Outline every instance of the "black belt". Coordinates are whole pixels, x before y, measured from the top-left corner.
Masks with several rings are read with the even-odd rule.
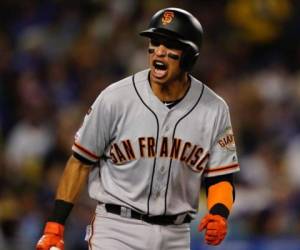
[[[107,212],[119,215],[123,217],[136,219],[144,221],[151,224],[164,225],[177,225],[185,223],[190,223],[191,219],[190,215],[186,214],[174,215],[169,215],[151,216],[137,212],[129,208],[118,205],[112,204],[105,204],[105,207]]]

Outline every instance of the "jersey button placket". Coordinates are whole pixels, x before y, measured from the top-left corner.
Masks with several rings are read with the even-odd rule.
[[[155,194],[155,199],[158,199],[160,196],[160,191],[157,191],[156,196]]]
[[[166,190],[167,180],[167,168],[168,160],[166,156],[164,156],[160,157],[159,153],[160,155],[161,144],[159,144],[157,163],[157,167],[155,172],[153,186],[153,194],[152,198],[154,203],[152,205],[153,210],[157,213],[162,213],[164,210],[164,194]],[[171,135],[170,124],[168,124],[169,120],[166,116],[165,120],[160,123],[163,124],[161,128],[161,134],[160,138],[170,138],[167,140],[170,140]],[[162,143],[162,140],[159,142]]]

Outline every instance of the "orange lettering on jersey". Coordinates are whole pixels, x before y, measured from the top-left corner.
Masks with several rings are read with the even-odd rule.
[[[193,164],[194,166],[199,159],[200,159],[201,155],[203,152],[203,148],[199,147],[194,154],[189,163],[189,164],[193,166]]]
[[[188,165],[188,163],[192,157],[196,150],[198,146],[196,145],[194,145],[194,146],[188,157],[185,159],[185,161]]]
[[[186,155],[185,157],[186,150],[192,146],[193,145],[189,142],[185,142],[183,149],[181,154],[180,161],[184,161],[182,162],[186,161]]]
[[[112,145],[110,149],[110,156],[114,164],[117,164],[118,162],[118,160],[113,151],[114,149],[114,145]]]
[[[115,143],[114,146],[118,159],[119,164],[120,163],[123,162],[127,160],[125,156],[122,152],[118,145]]]
[[[206,153],[204,156],[199,162],[196,166],[195,169],[199,171],[202,171],[205,167],[206,163],[207,164],[209,157],[209,153]]]
[[[198,145],[193,144],[190,142],[184,142],[180,139],[176,138],[173,138],[171,146],[169,143],[171,139],[168,137],[160,137],[160,147],[157,151],[157,142],[154,137],[141,137],[137,139],[140,152],[140,158],[144,158],[146,157],[150,158],[157,157],[168,157],[172,159],[181,161],[183,166],[189,167],[193,171],[197,173],[203,171],[207,163],[209,158],[209,154],[207,153],[204,154],[204,149]],[[115,143],[111,146],[110,151],[110,156],[113,163],[117,165],[119,164],[123,164],[129,161],[136,160],[136,154],[133,145],[134,145],[130,139],[125,139],[127,140],[122,140],[119,144]],[[226,141],[230,142],[231,137]]]
[[[170,157],[174,159],[178,159],[180,149],[181,145],[181,139],[174,138],[172,143],[172,147]]]
[[[149,157],[155,157],[155,138],[153,137],[148,137],[147,140],[148,156]]]
[[[127,155],[127,158],[130,160],[132,160],[136,159],[132,146],[130,140],[126,140],[122,141],[123,146]]]
[[[225,147],[234,141],[233,136],[234,135],[227,135],[227,136],[218,141],[218,142],[221,147]]]
[[[231,150],[231,151],[235,150],[235,142],[233,132],[231,127],[227,127],[224,132],[221,136],[218,141],[218,143],[223,150]]]
[[[144,158],[143,157],[145,156],[145,152],[144,152],[146,145],[145,141],[145,137],[140,137],[139,139],[138,137],[140,152],[140,157]]]
[[[160,152],[160,157],[168,157],[168,139],[167,137],[163,137],[162,140],[162,142]]]

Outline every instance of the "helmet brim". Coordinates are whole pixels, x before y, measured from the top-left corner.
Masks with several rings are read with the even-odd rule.
[[[150,28],[139,33],[141,36],[150,38],[151,39],[157,38],[158,39],[166,39],[177,43],[183,47],[181,48],[184,48],[188,46],[192,47],[197,51],[198,51],[198,47],[193,43],[190,41],[188,41],[179,37],[178,36],[177,34],[170,31],[157,28]]]

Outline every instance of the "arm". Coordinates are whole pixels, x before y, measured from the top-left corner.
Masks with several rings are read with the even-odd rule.
[[[209,212],[202,220],[198,228],[199,231],[206,229],[205,239],[208,244],[213,245],[217,245],[221,243],[225,237],[227,232],[227,219],[229,215],[233,205],[235,194],[235,190],[233,182],[233,174],[228,174],[226,175],[206,178],[205,182],[207,197],[207,205]]]
[[[84,164],[73,156],[71,156],[68,161],[65,168],[58,187],[56,197],[57,200],[63,200],[71,203],[75,203],[84,186],[86,185],[87,180],[90,170],[90,166]]]
[[[57,247],[62,250],[64,249],[63,235],[64,231],[64,225],[67,218],[73,207],[73,205],[76,201],[82,190],[86,184],[87,180],[90,170],[90,166],[84,164],[73,156],[71,156],[68,161],[65,168],[61,178],[59,184],[57,191],[54,209],[52,214],[48,220],[44,230],[44,234],[37,244],[37,250],[49,250],[53,246]]]
[[[235,197],[235,189],[234,185],[233,174],[228,174],[214,177],[209,177],[205,179],[205,183],[207,199],[207,206],[209,211],[213,214],[217,214],[227,219],[229,215],[233,205]]]

